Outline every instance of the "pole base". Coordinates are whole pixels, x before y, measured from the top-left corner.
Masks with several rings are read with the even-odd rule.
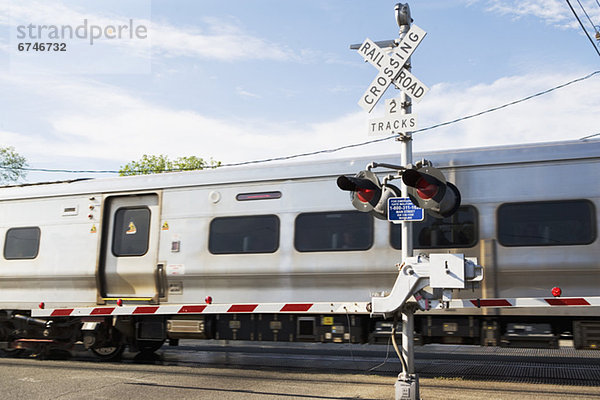
[[[420,400],[419,387],[418,375],[414,374],[408,375],[401,374],[395,384],[395,400]]]

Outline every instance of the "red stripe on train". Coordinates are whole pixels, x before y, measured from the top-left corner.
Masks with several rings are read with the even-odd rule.
[[[549,305],[554,306],[588,306],[591,304],[583,298],[566,298],[562,299],[558,298],[554,298],[552,299],[545,299],[545,300]]]

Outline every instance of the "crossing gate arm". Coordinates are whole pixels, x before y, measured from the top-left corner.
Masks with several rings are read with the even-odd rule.
[[[456,299],[445,302],[441,301],[434,301],[430,302],[431,308],[440,309],[452,308],[450,309],[497,308],[516,308],[549,307],[582,306],[600,307],[600,297],[555,297],[553,298],[508,298],[486,299]]]
[[[31,316],[44,318],[57,317],[89,317],[139,315],[158,315],[227,314],[237,313],[270,314],[346,314],[363,315],[371,313],[372,304],[368,302],[308,302],[304,303],[249,303],[219,304],[186,304],[153,306],[141,305],[108,306],[69,308],[41,308],[31,310]],[[600,307],[600,297],[514,298],[474,299],[455,299],[447,301],[439,300],[426,300],[417,295],[417,303],[422,310],[439,309],[511,308],[554,307]],[[406,286],[404,293],[415,289],[420,290],[427,281],[421,278],[415,278]],[[386,306],[394,307],[387,297],[375,297],[373,307],[379,310]],[[405,303],[410,301],[412,295],[402,295],[406,299]]]
[[[32,317],[94,317],[140,315],[163,315],[224,314],[244,313],[261,314],[352,314],[370,314],[370,303],[366,302],[308,302],[304,303],[235,303],[159,305],[150,306],[146,305],[135,305],[65,308],[40,308],[31,310]]]

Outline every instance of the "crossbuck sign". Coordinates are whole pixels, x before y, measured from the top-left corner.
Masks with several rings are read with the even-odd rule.
[[[394,50],[391,56],[369,39],[365,39],[358,51],[365,60],[377,68],[379,72],[367,90],[361,98],[358,103],[366,112],[371,112],[385,91],[390,85],[393,82],[410,96],[418,103],[429,89],[405,68],[404,65],[426,35],[424,30],[413,24],[398,46]]]
[[[358,103],[366,112],[371,112],[389,86],[393,83],[399,89],[403,91],[416,102],[420,102],[429,89],[407,69],[405,65],[416,48],[427,34],[424,30],[413,24],[399,44],[390,55],[373,41],[367,38],[358,49],[361,56],[380,71],[361,98]],[[416,115],[408,114],[401,114],[394,111],[394,105],[399,104],[399,100],[393,99],[391,105],[386,103],[386,115],[382,118],[370,119],[369,124],[369,134],[384,134],[408,132],[416,129]]]

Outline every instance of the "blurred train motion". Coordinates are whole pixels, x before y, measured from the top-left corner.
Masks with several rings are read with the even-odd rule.
[[[299,302],[369,301],[371,293],[390,290],[397,274],[396,263],[400,262],[401,227],[355,210],[335,182],[338,175],[351,175],[375,159],[369,157],[161,174],[0,187],[0,242],[4,251],[0,261],[0,341],[5,351],[59,347],[68,348],[80,342],[104,359],[118,356],[125,346],[142,351],[152,351],[183,338],[278,341],[375,342],[387,340],[392,322],[372,319],[367,314],[331,315],[324,313],[247,313],[243,307],[218,314],[203,315],[198,307],[195,312],[152,315],[157,305],[245,304]],[[600,205],[600,142],[591,140],[449,151],[416,154],[414,159],[430,159],[460,190],[463,205],[450,217],[414,223],[414,254],[449,252],[477,258],[486,271],[482,284],[459,294],[461,298],[548,297],[553,287],[560,287],[564,296],[600,296],[600,249],[597,210]],[[572,339],[576,348],[600,347],[600,313],[593,307],[566,307],[562,308],[476,309],[446,310],[415,314],[416,339],[423,343],[466,343],[486,345],[556,346],[560,338]],[[128,315],[114,311],[128,305],[138,306]],[[91,311],[83,317],[72,310],[88,306]],[[32,315],[32,310],[54,310],[44,317]],[[398,162],[388,155],[376,161]]]

